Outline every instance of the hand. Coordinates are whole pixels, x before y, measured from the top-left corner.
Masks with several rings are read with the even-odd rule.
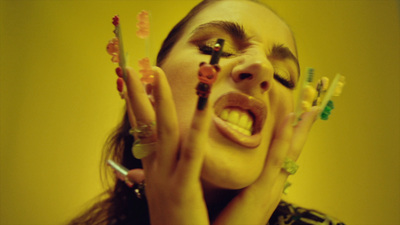
[[[208,224],[209,222],[206,205],[203,197],[203,193],[200,180],[200,174],[204,156],[204,145],[207,141],[207,133],[210,117],[210,112],[207,106],[203,111],[196,110],[193,119],[190,130],[184,141],[180,142],[179,130],[177,117],[171,91],[163,71],[157,67],[153,67],[155,79],[153,84],[154,104],[154,108],[148,98],[136,73],[131,69],[127,67],[127,84],[128,94],[126,98],[127,102],[128,114],[131,113],[130,119],[133,126],[133,119],[146,125],[156,120],[156,135],[150,137],[142,138],[140,143],[151,143],[156,141],[154,153],[142,159],[146,184],[145,190],[150,212],[150,219],[152,224],[193,224],[194,222],[200,224]],[[133,181],[138,181],[138,171],[129,171],[128,178]]]
[[[295,117],[293,113],[288,115],[285,119],[280,129],[273,139],[267,156],[263,171],[257,180],[250,186],[241,191],[239,195],[234,198],[222,212],[216,220],[214,224],[267,224],[269,219],[279,203],[281,199],[282,192],[286,181],[289,174],[281,168],[286,157],[296,161],[300,154],[312,125],[318,115],[319,107],[313,107],[311,111],[307,112],[302,115],[301,120],[295,127],[291,125]]]

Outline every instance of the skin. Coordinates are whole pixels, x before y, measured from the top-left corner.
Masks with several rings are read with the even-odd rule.
[[[244,1],[223,1],[215,4],[200,13],[188,26],[182,37],[172,50],[162,67],[168,78],[173,94],[182,133],[188,132],[192,116],[196,107],[197,98],[193,90],[198,81],[194,76],[197,72],[199,62],[209,61],[210,56],[201,53],[195,43],[199,40],[212,41],[219,37],[224,38],[226,42],[225,47],[226,51],[235,53],[235,56],[220,59],[221,71],[217,82],[213,87],[209,102],[211,107],[219,97],[229,92],[240,92],[263,101],[267,108],[267,119],[262,132],[263,140],[258,147],[250,149],[239,145],[224,137],[217,129],[214,124],[210,124],[209,138],[206,148],[203,172],[203,179],[216,186],[224,188],[239,189],[247,186],[254,182],[259,175],[263,167],[270,143],[271,137],[277,127],[282,121],[283,117],[293,110],[292,90],[273,80],[274,66],[280,66],[293,71],[292,78],[296,83],[298,72],[294,64],[288,60],[275,60],[266,57],[274,44],[284,44],[295,54],[295,44],[290,30],[284,22],[268,9],[256,3]],[[212,29],[202,32],[192,33],[199,25],[208,23],[215,20],[227,20],[240,23],[246,30],[251,38],[247,41],[235,43],[235,39],[225,32],[218,29]],[[239,73],[253,73],[253,79],[238,80]],[[270,86],[265,90],[261,88],[260,84],[265,81]],[[248,17],[248,12],[252,12],[252,17]],[[212,116],[216,116],[214,111]]]
[[[293,111],[292,90],[283,84],[273,75],[278,72],[296,84],[298,75],[297,64],[291,59],[272,54],[271,50],[274,45],[282,45],[294,55],[296,51],[291,32],[287,25],[268,9],[253,2],[245,1],[220,1],[211,5],[197,15],[188,25],[182,37],[176,44],[162,66],[153,68],[155,79],[153,86],[155,103],[150,102],[135,71],[128,67],[126,84],[128,92],[126,98],[128,110],[134,115],[135,120],[145,123],[157,120],[156,136],[141,139],[141,143],[151,143],[156,140],[154,153],[143,159],[144,173],[129,171],[128,178],[134,182],[139,182],[144,178],[146,182],[146,193],[152,224],[192,224],[194,220],[199,224],[265,224],[278,204],[288,174],[280,168],[286,156],[296,161],[300,153],[312,124],[318,112],[317,108],[303,114],[302,119],[294,128],[292,124],[294,119]],[[247,147],[223,135],[217,128],[213,120],[216,115],[215,102],[222,96],[231,92],[243,94],[248,98],[262,102],[266,109],[266,119],[260,131],[261,138],[257,146]],[[210,56],[199,50],[199,43],[207,42],[217,38],[225,38],[227,48],[233,55],[221,59],[219,64],[221,68],[217,82],[213,85],[208,104],[204,110],[196,110],[197,97],[195,91],[199,62],[210,60]],[[210,22],[210,19],[237,22],[242,25],[250,38],[240,41],[220,29],[207,29],[192,34],[198,26]],[[218,209],[213,208],[213,202],[226,201],[226,206]],[[221,199],[228,189],[239,190],[233,195],[228,195],[227,199]],[[252,74],[249,78],[240,74]]]

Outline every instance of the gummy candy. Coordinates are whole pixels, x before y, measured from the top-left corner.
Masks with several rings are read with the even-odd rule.
[[[148,84],[153,82],[154,80],[153,71],[151,67],[149,58],[147,57],[144,58],[140,60],[139,61],[139,67],[141,68],[139,71],[142,75],[141,81],[145,84]]]
[[[138,37],[144,39],[148,37],[150,33],[150,29],[149,14],[147,11],[143,10],[138,14],[137,19],[138,20],[137,27],[138,29],[136,33]]]
[[[345,83],[345,77],[343,76],[341,76],[333,94],[333,96],[339,96],[341,93],[343,89],[343,87]]]
[[[321,119],[324,120],[328,120],[330,113],[331,115],[331,110],[334,109],[334,105],[332,100],[328,100],[330,101],[327,104],[327,105],[321,114]]]
[[[111,39],[107,45],[107,50],[108,54],[112,55],[112,57],[111,61],[115,63],[118,63],[119,61],[119,42],[118,38],[114,37],[115,38]]]
[[[307,85],[304,89],[303,91],[302,102],[302,109],[307,112],[310,111],[312,104],[313,101],[315,97],[317,92],[311,85]]]
[[[114,26],[118,26],[119,24],[119,16],[117,15],[113,17],[113,19],[112,23]]]

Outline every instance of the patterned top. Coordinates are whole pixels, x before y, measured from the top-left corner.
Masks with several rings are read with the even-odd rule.
[[[337,220],[317,211],[303,208],[294,205],[286,202],[285,201],[281,201],[277,208],[270,219],[268,225],[344,225],[344,223]]]

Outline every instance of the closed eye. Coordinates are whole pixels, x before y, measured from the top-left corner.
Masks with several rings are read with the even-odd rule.
[[[200,49],[198,50],[204,54],[211,55],[213,50],[214,49],[210,46],[206,45],[201,45],[197,47]],[[235,55],[232,53],[230,53],[223,51],[222,50],[221,57],[229,57]]]
[[[296,85],[295,86],[295,82],[294,82],[290,72],[289,73],[288,69],[283,66],[274,65],[274,79],[286,87],[290,89],[294,89]]]
[[[274,79],[276,80],[286,87],[290,89],[294,89],[295,85],[293,81],[292,80],[288,80],[284,78],[283,78],[278,74],[274,74]]]

